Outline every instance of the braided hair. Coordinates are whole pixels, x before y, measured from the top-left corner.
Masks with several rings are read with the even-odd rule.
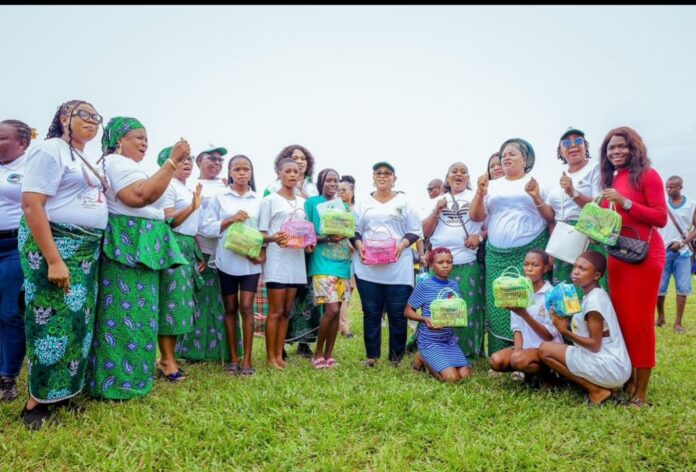
[[[7,120],[3,120],[0,125],[6,125],[14,127],[16,131],[18,140],[20,143],[25,144],[25,148],[29,145],[33,136],[32,129],[25,123],[19,120],[9,119]]]
[[[75,162],[74,148],[72,142],[72,130],[70,126],[72,119],[72,111],[82,104],[90,105],[94,108],[92,104],[88,102],[80,100],[70,100],[59,106],[50,125],[45,139],[49,139],[63,136],[65,130],[60,120],[61,116],[69,116],[68,126],[67,124],[68,132],[68,144],[70,149],[71,159]]]
[[[340,180],[340,176],[338,172],[335,170],[331,168],[326,168],[319,172],[317,179],[317,186],[319,193],[319,195],[323,195],[323,188],[327,177],[330,172],[334,172],[339,180]]]

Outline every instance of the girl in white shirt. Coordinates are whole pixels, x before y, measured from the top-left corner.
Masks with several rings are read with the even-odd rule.
[[[586,251],[577,258],[572,273],[573,283],[583,290],[582,312],[574,315],[569,325],[568,319],[560,318],[551,309],[551,314],[554,325],[561,335],[576,344],[572,347],[559,342],[544,342],[539,349],[540,359],[550,368],[587,390],[590,401],[594,404],[599,404],[610,398],[618,387],[622,386],[631,376],[631,364],[616,314],[608,294],[597,283],[606,269],[606,258],[596,251]]]
[[[284,222],[297,211],[303,212],[305,199],[295,194],[295,189],[300,174],[298,164],[290,158],[279,160],[276,170],[282,185],[281,189],[269,195],[262,200],[258,225],[259,230],[264,233],[264,240],[268,243],[263,271],[270,305],[266,328],[267,363],[271,367],[282,369],[286,366],[282,353],[289,323],[289,317],[298,289],[307,283],[304,253],[313,251],[313,245],[304,249],[296,248],[287,248],[288,236],[281,228]]]
[[[215,252],[215,262],[218,272],[225,309],[225,326],[228,344],[231,355],[231,362],[226,366],[226,371],[232,374],[251,375],[255,373],[251,362],[254,322],[253,302],[261,272],[261,265],[265,259],[265,248],[257,258],[242,256],[224,248],[228,230],[233,223],[243,222],[257,229],[260,210],[261,200],[256,194],[252,163],[249,158],[243,155],[235,155],[228,162],[229,185],[226,192],[213,197],[204,215],[200,231],[203,236],[217,238],[217,246]],[[237,350],[238,312],[241,312],[243,340],[243,358],[240,366]]]
[[[526,308],[508,308],[511,312],[511,329],[514,339],[513,347],[501,350],[493,354],[489,360],[491,369],[498,372],[514,371],[532,375],[539,374],[544,366],[539,358],[538,347],[544,341],[551,341],[562,342],[562,338],[551,322],[551,318],[545,307],[545,293],[552,288],[551,284],[543,278],[550,269],[549,258],[548,254],[539,249],[533,249],[526,254],[524,261],[524,275],[532,281],[535,292],[530,306]]]

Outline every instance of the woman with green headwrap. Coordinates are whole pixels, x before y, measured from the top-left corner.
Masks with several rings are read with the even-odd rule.
[[[530,173],[534,165],[535,155],[532,147],[525,139],[513,138],[504,142],[500,149],[504,177],[489,181],[487,173],[479,177],[477,191],[472,201],[469,215],[472,221],[481,222],[488,218],[488,240],[486,244],[485,282],[486,292],[486,313],[488,333],[488,355],[512,345],[512,333],[510,329],[510,311],[495,307],[492,290],[492,282],[508,267],[517,267],[522,274],[524,257],[529,250],[534,248],[545,249],[549,237],[547,221],[553,219],[553,212],[545,202],[548,192],[546,188],[541,186]]]
[[[102,143],[104,170],[112,184],[106,194],[109,212],[108,224],[105,231],[100,271],[100,283],[95,324],[95,330],[88,381],[89,394],[95,397],[124,400],[146,395],[152,388],[155,365],[159,314],[161,272],[168,268],[189,264],[164,217],[162,197],[179,165],[191,152],[188,143],[182,139],[172,149],[171,156],[151,178],[140,166],[148,146],[146,130],[137,119],[126,117],[116,117],[111,119],[105,128]]]
[[[188,155],[178,167],[162,199],[165,217],[171,220],[171,226],[178,244],[189,264],[169,268],[162,271],[160,282],[159,321],[158,341],[160,352],[159,369],[166,380],[174,382],[186,379],[174,356],[177,337],[191,332],[194,312],[194,287],[202,287],[203,281],[197,269],[201,265],[203,258],[195,237],[202,219],[201,202],[202,185],[198,183],[194,192],[185,185],[192,172],[193,157]],[[168,146],[157,156],[160,167],[166,165],[173,148]]]

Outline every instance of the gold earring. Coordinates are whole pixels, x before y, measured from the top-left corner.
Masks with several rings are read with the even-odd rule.
[[[115,151],[117,154],[121,154],[122,150],[122,147],[120,143],[119,142]]]

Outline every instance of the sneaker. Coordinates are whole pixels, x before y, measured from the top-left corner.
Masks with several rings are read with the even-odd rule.
[[[17,397],[16,379],[9,377],[0,377],[0,390],[1,394],[0,399],[2,401],[11,401],[16,399]]]
[[[20,414],[20,419],[25,426],[30,429],[35,431],[40,429],[44,423],[48,422],[55,423],[56,421],[46,404],[38,404],[31,410],[27,410],[26,405]]]

